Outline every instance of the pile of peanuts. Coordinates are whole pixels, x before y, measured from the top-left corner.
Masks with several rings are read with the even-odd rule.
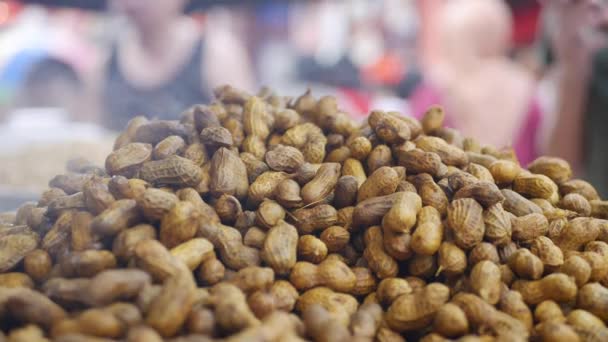
[[[442,108],[431,107],[420,122],[395,112],[372,111],[365,123],[357,123],[339,109],[333,96],[316,98],[309,92],[293,100],[263,88],[256,96],[226,86],[216,89],[214,103],[191,107],[176,122],[135,118],[118,138],[102,169],[81,159],[68,162],[66,174],[55,176],[37,203],[24,203],[16,213],[0,213],[0,341],[297,341],[576,341],[608,341],[608,205],[588,182],[572,178],[571,166],[560,158],[542,157],[522,167],[511,148],[487,147],[444,126]]]

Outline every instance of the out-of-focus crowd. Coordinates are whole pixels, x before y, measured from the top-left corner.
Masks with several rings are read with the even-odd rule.
[[[236,1],[232,4],[187,11],[193,4],[187,0],[145,0],[109,0],[105,11],[89,11],[0,0],[0,164],[16,166],[0,168],[0,193],[2,184],[30,185],[36,183],[19,168],[35,170],[41,159],[17,153],[37,143],[49,148],[39,154],[51,156],[56,149],[50,142],[68,141],[63,148],[71,151],[86,146],[86,150],[66,154],[100,159],[110,149],[114,131],[121,129],[131,117],[143,114],[153,118],[172,119],[193,104],[210,101],[213,88],[227,83],[253,92],[263,84],[295,97],[311,86],[316,94],[334,94],[345,111],[362,120],[374,108],[400,111],[404,115],[421,116],[429,105],[440,104],[445,108],[448,125],[491,145],[513,147],[523,165],[544,153],[567,158],[577,170],[608,196],[608,116],[603,113],[608,109],[608,51],[608,0],[386,0]],[[99,146],[97,151],[82,141]]]

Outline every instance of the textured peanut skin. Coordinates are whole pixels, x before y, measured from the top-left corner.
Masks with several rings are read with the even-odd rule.
[[[471,271],[471,285],[475,293],[487,302],[494,305],[499,302],[501,290],[501,274],[497,265],[489,261],[485,260],[476,264]]]
[[[135,200],[129,199],[122,200],[119,200],[115,202],[107,209],[95,218],[91,223],[91,229],[96,233],[102,235],[114,235],[127,228],[140,220],[141,214],[139,209]]]
[[[368,229],[365,234],[365,239],[366,247],[364,251],[364,256],[370,267],[376,274],[379,278],[394,277],[398,271],[398,265],[395,259],[386,253],[383,246],[382,233],[380,227],[376,226]]]
[[[332,206],[326,205],[319,205],[311,209],[300,209],[294,212],[294,216],[295,224],[301,234],[305,234],[310,233],[329,227],[337,222],[337,211]]]
[[[283,221],[279,221],[277,225],[271,228],[266,236],[262,250],[261,258],[273,268],[277,274],[287,274],[296,263],[297,255],[298,233],[295,227]]]
[[[355,313],[358,307],[358,302],[353,296],[333,291],[326,287],[316,287],[301,294],[296,304],[296,310],[302,312],[312,305],[320,305],[326,309],[330,314],[334,318],[346,325],[349,321],[351,315]]]
[[[412,248],[416,253],[426,255],[432,255],[437,252],[443,238],[444,227],[441,221],[441,217],[438,211],[434,207],[428,206],[424,206],[418,214],[416,231],[413,233],[411,242]]]
[[[303,187],[302,186],[301,195],[304,203],[307,204],[319,201],[325,198],[333,189],[335,187],[339,177],[341,168],[340,164],[334,163],[325,163],[321,165],[314,178]]]
[[[473,247],[481,241],[485,232],[485,226],[482,215],[482,207],[474,200],[466,198],[468,199],[459,199],[452,202],[448,209],[448,224],[454,233],[456,242],[461,248],[469,249]]]
[[[190,160],[185,158],[174,155],[163,160],[151,161],[144,163],[139,171],[139,177],[145,181],[151,183],[158,185],[172,185],[184,187],[191,186],[196,186],[202,179],[202,173],[199,166]]]
[[[175,194],[158,189],[150,188],[145,191],[139,200],[139,206],[141,207],[142,213],[146,218],[153,221],[162,219],[162,217],[170,211],[177,203],[179,199]]]
[[[422,204],[425,206],[429,205],[434,207],[444,216],[446,212],[448,204],[448,199],[445,193],[433,179],[429,174],[418,174],[420,175],[413,176],[408,179],[416,186],[418,194],[419,194],[422,200]]]
[[[159,239],[162,243],[169,248],[172,248],[190,239],[196,235],[201,218],[201,214],[194,204],[185,201],[181,201],[171,208],[163,218],[160,225]]]
[[[38,243],[37,237],[32,233],[24,230],[23,234],[11,234],[3,236],[0,236],[0,272],[5,272],[9,270],[22,260],[27,254],[35,249]]]
[[[393,232],[408,233],[416,222],[416,216],[422,207],[422,202],[420,196],[411,192],[403,192],[398,195],[396,200],[392,207],[384,216],[382,220],[382,225],[384,229],[387,229]]]
[[[182,270],[168,279],[165,283],[161,292],[154,300],[151,304],[146,317],[146,322],[158,331],[162,336],[167,337],[173,336],[183,325],[192,306],[194,301],[194,292],[196,285],[191,274],[187,273]]]
[[[357,201],[360,202],[369,198],[391,194],[395,191],[399,181],[399,176],[391,167],[382,167],[372,173],[361,186],[358,193]]]
[[[134,297],[142,290],[144,286],[150,283],[150,276],[145,272],[138,270],[107,270],[96,275],[85,289],[83,298],[93,305],[100,306],[109,304],[118,300],[126,300]]]
[[[173,155],[180,155],[185,151],[186,143],[182,137],[176,135],[172,135],[164,139],[157,144],[156,145],[153,150],[153,155],[154,159],[159,160],[167,158]]]
[[[290,281],[296,289],[304,290],[312,288],[316,286],[326,286],[335,291],[344,292],[348,292],[352,291],[356,284],[357,279],[355,273],[344,263],[337,260],[327,259],[318,265],[305,262],[296,263],[294,268],[290,275]]]
[[[385,319],[390,327],[398,331],[406,331],[416,329],[429,323],[433,318],[436,311],[448,300],[449,294],[449,289],[445,286],[441,284],[429,284],[420,295],[410,294],[403,295],[397,298],[388,309]]]
[[[531,281],[518,280],[513,285],[513,289],[519,291],[527,304],[537,304],[545,300],[554,300],[559,302],[571,300],[576,297],[577,291],[576,282],[564,274],[559,273],[555,273],[542,278],[541,280]]]

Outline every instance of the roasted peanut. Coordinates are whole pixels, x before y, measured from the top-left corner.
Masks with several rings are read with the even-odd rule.
[[[510,290],[503,290],[500,299],[499,305],[500,310],[506,313],[519,320],[528,330],[532,329],[533,321],[532,313],[519,292]]]
[[[222,280],[225,276],[225,267],[218,259],[214,258],[210,258],[202,262],[199,268],[197,275],[200,282],[205,285],[214,285]]]
[[[541,214],[529,214],[524,216],[511,218],[512,234],[514,240],[525,243],[529,243],[538,237],[546,234],[548,230],[548,222],[545,216]]]
[[[357,181],[359,187],[364,183],[367,178],[367,176],[360,161],[356,159],[350,158],[345,160],[342,167],[342,176],[354,176]]]
[[[307,307],[303,312],[304,323],[308,334],[316,341],[322,341],[327,342],[332,341],[347,342],[351,337],[347,327],[341,324],[336,318],[332,317],[328,311],[322,306],[318,304],[314,304]]]
[[[393,205],[401,193],[395,193],[390,195],[375,197],[359,202],[355,207],[352,217],[352,223],[354,228],[365,227],[380,224],[383,217]]]
[[[270,200],[264,200],[259,206],[256,212],[256,223],[263,228],[269,229],[277,224],[285,218],[285,211],[277,202]]]
[[[443,233],[444,229],[439,212],[433,206],[425,206],[419,211],[417,219],[417,225],[412,237],[411,246],[413,251],[419,254],[426,255],[433,255],[438,251],[443,239]]]
[[[398,297],[389,307],[385,317],[386,321],[391,328],[400,331],[408,331],[418,329],[432,322],[436,312],[449,298],[449,289],[445,285],[437,283],[428,284],[420,293],[405,294]]]
[[[554,241],[556,245],[564,251],[573,250],[578,250],[585,244],[596,239],[600,232],[600,227],[598,222],[590,218],[575,218],[567,223],[559,235]]]
[[[576,284],[580,287],[587,283],[590,279],[592,270],[590,265],[583,257],[576,255],[572,255],[567,258],[562,266],[561,265],[560,271],[574,278]]]
[[[296,263],[298,240],[298,233],[295,227],[281,220],[273,227],[267,233],[262,249],[261,256],[264,261],[273,268],[276,273],[282,275],[289,273]]]
[[[454,233],[455,241],[461,248],[469,249],[473,247],[477,244],[482,241],[485,231],[485,227],[483,219],[483,209],[475,200],[467,198],[455,200],[448,206],[448,226]]]
[[[501,263],[500,262],[500,258],[496,246],[486,242],[482,242],[476,246],[469,252],[468,261],[469,265],[474,265],[483,260],[487,260],[497,264]]]
[[[350,233],[345,229],[339,226],[332,226],[325,229],[320,235],[321,241],[325,244],[327,248],[329,253],[338,252],[344,249],[348,243],[350,239]]]
[[[556,267],[561,266],[564,262],[564,256],[562,250],[555,245],[552,240],[544,236],[540,236],[532,241],[530,249],[531,252],[540,258],[544,265],[549,266]]]
[[[526,340],[529,334],[523,323],[509,315],[496,309],[479,297],[472,294],[460,293],[453,297],[451,302],[460,307],[465,314],[472,329],[482,329],[497,336],[504,338],[508,340],[521,339]]]
[[[448,204],[448,199],[446,195],[443,191],[434,181],[432,177],[428,174],[419,174],[408,179],[415,185],[422,200],[422,205],[427,206],[432,206],[436,208],[443,216],[446,212]]]
[[[399,182],[399,176],[393,168],[385,166],[378,169],[371,174],[360,187],[357,196],[357,203],[373,197],[382,196],[390,194],[394,192]]]
[[[469,324],[465,313],[456,304],[448,303],[439,308],[434,319],[433,326],[434,330],[443,336],[448,337],[455,337],[465,335],[469,330]]]
[[[91,227],[92,231],[100,235],[111,236],[118,233],[140,221],[141,217],[141,214],[136,201],[132,199],[125,199],[121,200],[118,200],[113,203],[105,210],[94,219],[91,223]]]
[[[295,226],[297,227],[300,234],[309,234],[328,227],[335,224],[337,221],[337,212],[333,206],[322,204],[310,209],[299,209],[292,214],[295,221]]]
[[[240,199],[244,198],[247,194],[249,190],[249,182],[245,165],[241,159],[236,154],[225,148],[219,148],[214,154],[211,160],[210,173],[210,180],[209,187],[212,193],[218,196],[222,194],[232,195]]]
[[[397,150],[395,153],[398,159],[398,164],[405,167],[408,170],[413,173],[427,173],[433,176],[437,176],[445,170],[445,166],[442,162],[440,157],[436,153],[430,152],[426,152],[420,149],[416,148],[411,150]]]
[[[450,275],[454,275],[463,273],[467,266],[467,258],[465,252],[455,244],[450,242],[443,242],[440,247],[438,253],[438,260],[439,268],[438,272],[443,273]]]
[[[555,301],[551,300],[545,300],[538,304],[535,309],[534,314],[535,321],[540,322],[545,322],[554,320],[561,321],[565,320],[561,307]]]
[[[476,294],[487,302],[494,305],[499,302],[501,290],[501,273],[498,267],[495,263],[485,260],[483,260],[475,265],[471,271],[470,282],[472,289]]]
[[[568,180],[572,175],[572,171],[570,165],[564,160],[559,158],[551,157],[547,157],[543,156],[536,159],[528,165],[528,169],[533,173],[542,174],[550,178],[555,182],[559,184],[564,182]]]
[[[324,260],[328,253],[328,249],[324,242],[312,235],[304,235],[300,237],[298,242],[297,251],[298,255],[302,260],[317,264]]]
[[[544,270],[543,263],[540,258],[533,254],[527,248],[522,248],[518,250],[509,258],[508,263],[509,266],[519,277],[529,279],[539,279],[542,275]]]
[[[157,330],[162,336],[166,337],[173,336],[180,329],[186,320],[194,302],[194,293],[196,286],[191,273],[180,270],[166,280],[160,293],[151,303],[146,316],[146,323]]]
[[[339,178],[337,183],[335,187],[335,192],[334,203],[337,208],[341,208],[349,206],[355,203],[357,197],[358,185],[356,178],[352,176],[343,176]]]
[[[553,273],[539,280],[532,281],[520,280],[515,281],[512,286],[512,289],[520,292],[525,302],[529,305],[537,304],[545,300],[553,300],[559,302],[566,302],[575,298],[577,294],[577,289],[576,284],[573,279],[562,273]]]
[[[505,210],[517,216],[522,216],[534,213],[542,214],[542,209],[537,205],[516,192],[508,189],[502,189],[501,191],[505,199],[503,206]]]
[[[201,218],[201,212],[190,202],[184,201],[180,201],[173,206],[161,220],[159,235],[160,240],[167,248],[172,248],[190,239],[196,235]]]
[[[290,275],[290,282],[294,285],[296,289],[305,290],[318,286],[326,286],[333,290],[341,292],[351,292],[357,281],[355,274],[347,265],[340,261],[331,259],[327,259],[318,265],[306,262],[300,262],[296,263]]]
[[[350,295],[336,292],[326,287],[316,287],[301,294],[296,303],[296,309],[301,312],[303,312],[309,307],[316,304],[320,305],[328,311],[331,315],[333,317],[346,326],[350,320],[351,315],[355,313],[358,307],[358,303],[356,299]]]
[[[416,193],[408,192],[395,193],[396,198],[392,207],[384,216],[382,220],[382,225],[384,229],[397,233],[409,233],[410,229],[416,224],[416,217],[422,206],[421,198]]]
[[[381,111],[373,111],[368,118],[368,122],[379,138],[383,141],[389,144],[403,142],[410,139],[411,135],[410,127],[403,121],[396,117]]]
[[[386,253],[383,242],[383,234],[381,228],[378,226],[374,226],[365,231],[364,238],[366,247],[363,254],[369,266],[375,273],[381,279],[389,277],[394,277],[398,271],[398,265],[395,259]]]
[[[608,320],[608,302],[606,299],[608,295],[608,289],[598,283],[589,283],[580,288],[577,299],[577,306],[582,309],[586,310],[600,318],[605,322]]]

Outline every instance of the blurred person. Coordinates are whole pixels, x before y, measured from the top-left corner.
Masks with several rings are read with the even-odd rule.
[[[14,100],[13,107],[18,108],[57,108],[66,112],[70,117],[78,115],[81,108],[79,108],[83,94],[83,82],[72,66],[65,62],[55,57],[42,57],[31,66],[18,90]]]
[[[421,116],[431,104],[442,104],[445,108],[447,125],[458,129],[464,134],[475,138],[482,143],[498,146],[513,145],[520,161],[523,165],[536,157],[537,133],[540,126],[540,111],[535,98],[535,84],[532,76],[523,68],[508,58],[512,28],[512,20],[508,7],[501,0],[450,0],[440,7],[437,22],[437,51],[431,63],[425,65],[423,84],[412,94],[411,105],[414,115]]]
[[[15,79],[14,92],[6,109],[6,116],[0,124],[0,165],[4,166],[0,171],[0,188],[15,189],[14,194],[33,192],[38,193],[48,186],[48,180],[57,174],[65,172],[66,161],[77,156],[86,157],[95,164],[102,165],[105,158],[110,151],[115,136],[93,124],[79,121],[88,108],[82,98],[86,98],[84,83],[77,69],[70,62],[51,54],[36,50],[32,51],[27,50],[17,54],[7,65],[6,72],[0,79]],[[4,194],[0,193],[0,207],[3,199]],[[14,192],[9,192],[9,198]]]
[[[167,119],[177,119],[182,111],[194,104],[209,102],[214,87],[225,84],[230,84],[236,87],[252,90],[253,82],[247,54],[243,46],[219,23],[214,23],[211,15],[201,33],[201,27],[190,17],[183,14],[188,0],[157,0],[152,4],[146,0],[111,0],[111,6],[128,20],[128,26],[112,47],[109,60],[105,70],[105,83],[103,91],[103,106],[105,114],[102,120],[107,127],[117,130],[122,129],[131,118],[137,115],[145,115],[152,118]]]
[[[553,65],[552,75],[554,101],[550,107],[554,111],[555,122],[547,148],[549,154],[563,158],[569,161],[576,173],[585,176],[596,188],[605,199],[608,195],[608,135],[606,131],[608,120],[606,113],[608,105],[608,1],[600,0],[544,0],[545,12],[549,20],[549,44]]]

